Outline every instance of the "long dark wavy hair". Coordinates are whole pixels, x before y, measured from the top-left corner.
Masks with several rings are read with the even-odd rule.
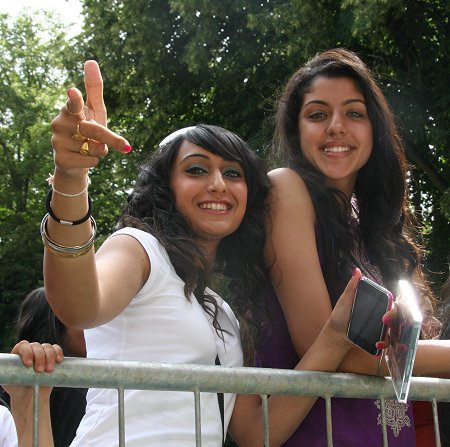
[[[353,254],[363,246],[374,265],[378,268],[385,286],[395,292],[399,277],[412,280],[420,292],[424,316],[432,316],[434,299],[421,270],[422,251],[415,241],[416,234],[408,201],[406,182],[408,166],[403,145],[397,129],[392,111],[368,67],[356,54],[345,49],[337,48],[318,54],[303,65],[290,77],[278,102],[274,148],[281,151],[284,165],[296,171],[305,182],[310,193],[316,214],[316,230],[323,241],[324,259],[323,273],[332,302],[336,301],[342,291],[343,278],[348,278],[356,264],[364,270],[365,266],[357,264]],[[343,193],[326,185],[324,175],[305,158],[301,150],[298,120],[305,94],[318,76],[333,78],[349,78],[355,81],[365,100],[373,131],[373,148],[368,162],[359,170],[354,190],[354,199],[358,216],[357,237],[349,224],[352,206]]]
[[[232,132],[217,126],[207,125],[199,125],[188,129],[156,150],[141,166],[137,182],[128,199],[117,227],[134,227],[154,235],[165,248],[178,275],[185,282],[184,291],[187,300],[193,293],[202,307],[213,319],[214,328],[221,334],[217,318],[217,303],[205,290],[210,283],[212,273],[217,272],[228,278],[228,287],[231,293],[230,299],[234,309],[240,320],[243,337],[250,348],[257,330],[252,317],[258,306],[257,298],[265,279],[265,266],[263,252],[266,232],[265,227],[268,218],[267,197],[270,187],[264,164],[240,137]],[[246,210],[242,223],[234,233],[222,239],[219,243],[215,258],[215,264],[211,266],[195,239],[189,224],[176,207],[175,197],[170,187],[171,168],[184,139],[227,160],[238,162],[244,170],[248,193]]]

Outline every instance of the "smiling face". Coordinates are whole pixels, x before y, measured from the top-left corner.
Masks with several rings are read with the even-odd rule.
[[[214,253],[220,240],[236,231],[242,222],[246,209],[248,191],[243,168],[238,162],[226,160],[188,141],[184,140],[172,165],[170,187],[173,192],[178,210],[190,224],[197,240],[207,251],[210,255]]]
[[[364,97],[353,79],[345,77],[333,78],[319,76],[313,82],[305,94],[298,118],[301,151],[307,160],[327,178],[327,184],[340,190],[350,197],[354,187],[358,171],[369,159],[373,144],[372,125],[369,119]]]

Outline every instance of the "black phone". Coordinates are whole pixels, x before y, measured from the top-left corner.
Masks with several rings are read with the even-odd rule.
[[[354,300],[348,327],[347,336],[349,340],[372,355],[377,356],[381,355],[382,350],[376,348],[375,344],[379,341],[384,339],[386,328],[382,320],[383,315],[391,308],[393,299],[392,293],[382,286],[367,278],[363,277],[359,281]]]

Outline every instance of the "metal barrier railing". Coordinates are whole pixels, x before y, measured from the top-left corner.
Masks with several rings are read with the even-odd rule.
[[[200,419],[198,415],[200,392],[215,392],[246,394],[259,394],[263,398],[265,447],[269,447],[268,432],[267,395],[294,395],[317,396],[326,398],[328,446],[332,446],[331,397],[379,399],[381,403],[381,417],[383,436],[383,446],[388,447],[386,428],[385,399],[395,399],[395,394],[390,379],[370,376],[342,373],[331,373],[260,368],[232,368],[220,366],[186,365],[165,364],[134,361],[99,360],[80,358],[66,358],[62,364],[58,365],[53,373],[36,373],[30,368],[24,367],[18,356],[10,354],[0,354],[0,383],[22,385],[34,385],[35,396],[34,415],[34,440],[33,447],[38,447],[38,406],[37,402],[39,386],[56,386],[90,388],[109,388],[118,390],[119,414],[119,447],[125,447],[124,424],[124,409],[123,394],[125,389],[188,391],[193,392],[196,411],[196,434],[197,447],[201,447],[201,432]],[[437,401],[450,402],[450,379],[424,378],[412,378],[409,399],[432,402],[437,447],[441,446],[437,410]]]

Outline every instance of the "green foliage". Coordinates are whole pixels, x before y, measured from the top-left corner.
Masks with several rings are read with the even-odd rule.
[[[9,349],[12,341],[11,327],[15,319],[18,304],[25,294],[42,283],[42,246],[39,240],[39,223],[44,211],[45,180],[52,171],[52,154],[50,146],[50,121],[56,114],[56,104],[61,102],[61,85],[64,75],[61,54],[65,49],[64,35],[61,26],[49,16],[45,15],[34,18],[23,16],[11,23],[5,15],[0,15],[0,224],[2,229],[0,239],[0,313],[2,320],[0,336],[2,349]]]
[[[448,219],[450,220],[450,188],[445,191],[445,192],[442,196],[440,201],[441,209],[442,214]]]

